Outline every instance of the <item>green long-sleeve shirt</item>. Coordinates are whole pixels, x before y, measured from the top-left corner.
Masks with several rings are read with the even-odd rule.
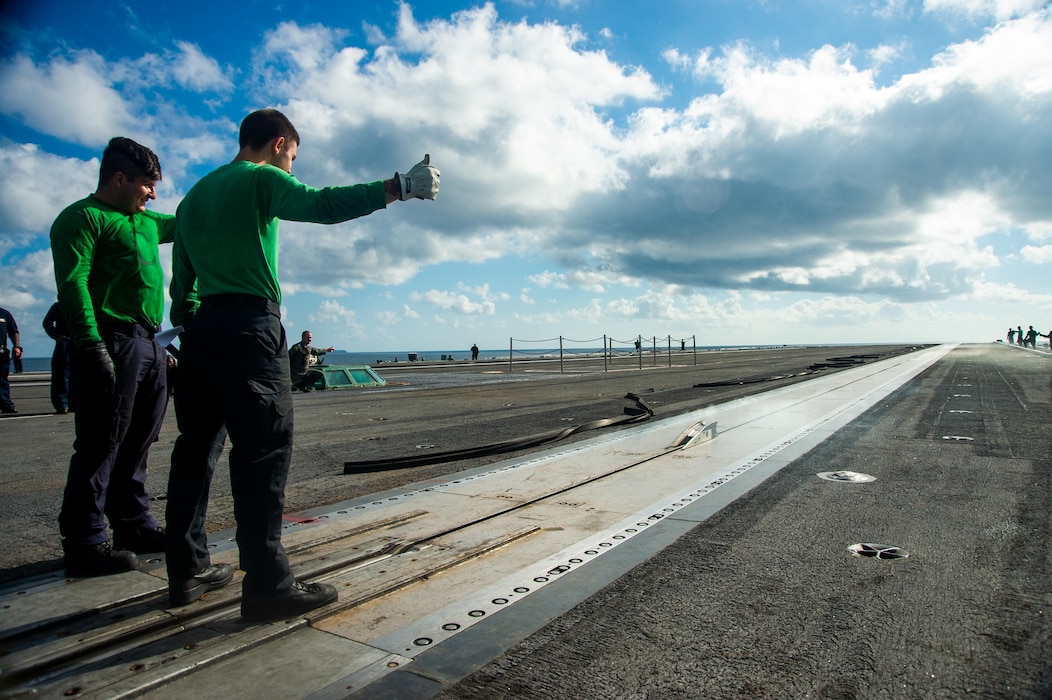
[[[50,234],[58,300],[75,344],[81,346],[101,341],[97,324],[107,321],[138,323],[146,321],[158,327],[163,319],[164,295],[164,272],[159,259],[159,243],[172,243],[175,233],[175,216],[149,211],[133,214],[120,211],[90,195],[65,208],[54,221]]]
[[[307,186],[277,167],[235,160],[206,175],[185,196],[177,210],[177,229],[173,253],[172,309],[171,320],[174,325],[183,325],[196,311],[200,298],[220,294],[246,294],[282,302],[278,277],[278,221],[284,220],[331,224],[356,218],[386,207],[386,198],[382,181],[365,184],[317,189]]]

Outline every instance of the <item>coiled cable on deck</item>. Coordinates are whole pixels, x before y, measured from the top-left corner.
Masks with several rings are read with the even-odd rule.
[[[691,388],[702,388],[734,386],[753,384],[791,378],[798,376],[803,376],[817,373],[817,371],[803,371],[805,372],[777,375],[767,375],[744,378],[737,378],[694,384]]]
[[[817,374],[824,369],[842,369],[860,365],[869,360],[879,359],[881,355],[850,355],[852,356],[827,358],[826,362],[814,363],[805,370],[794,373],[775,375],[764,375],[742,378],[735,378],[694,384],[692,388],[707,388],[746,385],[780,380]]]
[[[360,461],[344,462],[344,474],[357,474],[427,465],[499,454],[530,448],[562,440],[573,434],[607,427],[632,424],[648,420],[655,413],[637,395],[630,393],[623,398],[633,401],[635,405],[624,408],[622,416],[596,420],[567,428],[481,446],[420,455]]]

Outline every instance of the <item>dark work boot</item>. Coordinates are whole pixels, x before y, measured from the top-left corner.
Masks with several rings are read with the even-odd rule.
[[[89,577],[107,575],[134,570],[138,565],[138,560],[134,553],[126,550],[113,548],[109,541],[93,545],[79,545],[65,548],[64,561],[66,575],[70,577]]]
[[[165,532],[163,528],[144,528],[131,532],[114,533],[114,545],[119,548],[127,550],[138,554],[161,553],[165,551]]]
[[[318,583],[307,584],[297,580],[288,590],[263,596],[244,595],[241,604],[241,614],[244,619],[251,621],[262,621],[285,620],[336,601],[338,597],[337,591],[333,585]]]
[[[169,581],[169,599],[172,606],[185,606],[201,598],[205,593],[222,588],[230,583],[235,572],[229,564],[218,564],[206,568],[189,579],[184,581]]]

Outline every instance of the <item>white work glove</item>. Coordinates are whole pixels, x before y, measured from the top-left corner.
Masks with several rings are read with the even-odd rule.
[[[400,199],[404,201],[415,198],[435,200],[439,190],[440,173],[438,169],[429,165],[430,156],[426,154],[421,162],[412,167],[406,174],[396,172],[395,178],[400,188]]]

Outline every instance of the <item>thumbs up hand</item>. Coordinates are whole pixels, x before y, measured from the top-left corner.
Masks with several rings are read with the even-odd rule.
[[[396,173],[395,178],[401,188],[399,198],[404,201],[415,198],[435,200],[439,191],[440,171],[436,168],[430,165],[430,154],[425,154],[424,159],[419,163],[415,165],[406,174]]]

